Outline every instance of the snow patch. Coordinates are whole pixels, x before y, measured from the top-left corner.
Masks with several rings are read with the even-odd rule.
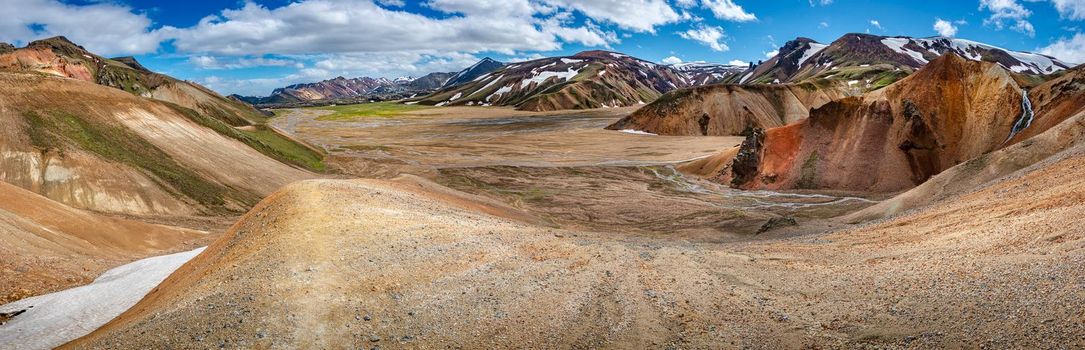
[[[752,77],[753,73],[752,71],[751,71],[741,78],[739,82],[741,84],[745,83],[748,79]]]
[[[49,294],[28,298],[0,306],[0,312],[26,311],[0,328],[0,347],[15,346],[20,349],[51,349],[88,334],[132,307],[178,268],[202,252],[205,248],[199,248],[191,251],[144,259],[109,270],[87,285]]]
[[[647,132],[633,129],[623,129],[618,131],[625,133],[638,135],[659,136],[656,134]]]
[[[540,84],[551,78],[556,77],[561,81],[566,81],[576,76],[580,72],[577,70],[570,67],[568,71],[562,72],[556,72],[546,71],[538,73],[531,78],[523,81],[521,86],[528,86],[532,83]]]
[[[800,66],[806,61],[814,55],[826,48],[828,45],[810,42],[809,46],[800,59],[798,65]]]
[[[881,41],[883,45],[885,45],[894,51],[903,54],[907,55],[911,57],[921,64],[926,64],[928,62],[921,53],[904,48],[911,40],[907,38],[886,38]]]
[[[512,91],[512,89],[511,85],[509,86],[504,86],[496,91],[485,98],[486,101],[490,101],[495,96],[499,97],[504,94]]]

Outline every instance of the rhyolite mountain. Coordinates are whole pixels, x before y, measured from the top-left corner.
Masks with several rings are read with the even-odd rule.
[[[996,63],[970,60],[951,52],[930,62],[910,76],[885,88],[862,95],[835,100],[811,111],[809,118],[783,127],[754,131],[732,155],[731,165],[717,174],[719,180],[743,189],[826,189],[871,192],[893,192],[909,189],[954,166],[1009,145],[1016,135],[1029,129],[1034,117],[1026,92],[1015,81],[1008,70]]]
[[[323,152],[265,125],[266,118],[250,106],[219,95],[199,85],[151,72],[131,58],[107,59],[87,51],[63,38],[59,37],[34,42],[0,56],[0,115],[0,180],[72,207],[108,213],[173,216],[237,213],[247,209],[279,186],[315,175],[305,170],[323,170]]]
[[[10,50],[0,55],[0,71],[31,71],[81,80],[123,90],[132,94],[173,103],[196,111],[235,126],[258,125],[264,119],[263,115],[250,106],[224,97],[200,85],[151,72],[130,57],[125,57],[118,60],[108,59],[92,53],[61,36],[30,42],[26,47]]]
[[[542,111],[631,106],[653,101],[665,92],[692,85],[689,79],[681,72],[669,66],[653,63],[620,53],[605,51],[586,51],[571,56],[546,58],[506,65],[501,68],[478,77],[468,83],[442,89],[428,96],[407,103],[442,106],[450,105],[514,106],[521,110]]]
[[[660,135],[683,136],[730,136],[747,134],[752,129],[778,127],[807,118],[811,109],[819,107],[829,102],[850,95],[849,89],[841,84],[817,84],[806,82],[797,84],[753,84],[749,85],[727,84],[716,84],[699,86],[672,91],[607,127],[612,130],[635,130]]]
[[[830,100],[883,88],[911,74],[942,55],[951,53],[968,60],[994,63],[1006,70],[1019,84],[1031,86],[1043,82],[1047,75],[1065,70],[1069,65],[1054,58],[1038,54],[1005,50],[993,46],[962,39],[938,37],[926,38],[889,37],[864,34],[848,34],[828,45],[800,37],[785,44],[773,58],[736,75],[728,75],[723,82],[734,86],[715,85],[675,90],[608,127],[615,130],[630,129],[665,135],[738,135],[751,128],[774,128],[806,118],[811,108],[819,107]]]
[[[1014,73],[1029,75],[1051,74],[1070,67],[1070,65],[1055,58],[1039,54],[1008,50],[991,45],[963,39],[944,37],[915,38],[900,36],[889,37],[868,34],[850,33],[829,44],[823,44],[810,39],[801,37],[786,43],[773,58],[756,66],[753,70],[745,73],[738,83],[776,83],[797,82],[814,79],[833,79],[846,81],[850,84],[872,89],[887,86],[942,55],[951,52],[971,60],[993,62]]]

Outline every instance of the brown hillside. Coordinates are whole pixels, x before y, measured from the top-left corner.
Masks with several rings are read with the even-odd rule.
[[[606,128],[613,130],[633,129],[661,135],[690,136],[698,135],[709,136],[735,136],[754,128],[775,128],[807,118],[810,110],[846,95],[845,89],[836,87],[819,87],[812,84],[796,85],[710,85],[678,90],[669,93]]]
[[[720,246],[650,238],[638,239],[537,227],[479,214],[419,191],[404,191],[398,184],[376,181],[310,181],[290,185],[261,203],[220,240],[174,274],[136,306],[99,330],[63,348],[294,347],[345,348],[374,347],[451,348],[468,347],[505,348],[528,344],[546,348],[579,347],[628,348],[646,344],[695,348],[720,346],[742,348],[951,348],[969,344],[986,347],[1040,348],[1081,345],[1083,299],[1076,283],[1083,277],[1085,179],[1073,171],[1085,165],[1085,157],[1075,155],[962,197],[959,201],[880,224],[820,236]]]
[[[950,53],[935,60],[911,76],[882,90],[832,102],[812,111],[809,119],[789,127],[766,130],[763,140],[751,144],[762,144],[763,151],[749,156],[756,160],[752,166],[733,167],[730,181],[737,187],[774,189],[809,188],[886,192],[908,189],[951,167],[1004,146],[1014,123],[1022,114],[1022,91],[1006,71],[996,64],[970,61]]]
[[[73,79],[27,74],[0,73],[0,84],[6,88],[0,97],[0,179],[74,207],[115,213],[181,215],[200,213],[243,211],[282,185],[312,175],[279,162],[253,148],[258,147],[272,156],[282,154],[282,144],[270,145],[218,121],[179,106],[139,97],[123,91]]]
[[[0,256],[5,257],[0,260],[0,304],[31,296],[64,289],[87,283],[109,268],[144,257],[192,247],[210,236],[205,233],[108,217],[71,208],[15,186],[0,181]]]
[[[905,211],[929,205],[951,197],[960,195],[981,187],[990,182],[1045,163],[1057,161],[1059,154],[1085,151],[1085,99],[1085,82],[1081,77],[1084,70],[1079,67],[1066,75],[1037,87],[1029,92],[1033,99],[1037,117],[1033,124],[1012,139],[1013,145],[975,158],[947,170],[915,188],[876,205],[848,216],[848,220],[856,222],[895,215]]]

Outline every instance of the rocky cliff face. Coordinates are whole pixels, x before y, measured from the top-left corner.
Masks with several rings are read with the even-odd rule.
[[[790,189],[807,188],[886,192],[908,189],[957,164],[1003,147],[1014,125],[1023,112],[1021,103],[1023,91],[1002,67],[993,63],[969,61],[952,53],[936,60],[906,79],[885,89],[857,97],[850,97],[831,102],[811,112],[808,119],[787,127],[766,130],[756,176],[746,168],[733,175],[732,184],[742,188]]]

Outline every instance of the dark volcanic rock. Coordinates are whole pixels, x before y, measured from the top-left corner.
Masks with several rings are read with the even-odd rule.
[[[734,159],[732,167],[733,176],[732,179],[732,185],[739,186],[748,182],[757,176],[759,164],[763,147],[764,138],[765,134],[763,129],[754,128],[740,146],[740,150]]]
[[[793,218],[789,217],[775,217],[770,219],[764,224],[761,227],[757,232],[759,234],[767,232],[778,228],[790,226],[796,226],[798,225],[797,221]]]

